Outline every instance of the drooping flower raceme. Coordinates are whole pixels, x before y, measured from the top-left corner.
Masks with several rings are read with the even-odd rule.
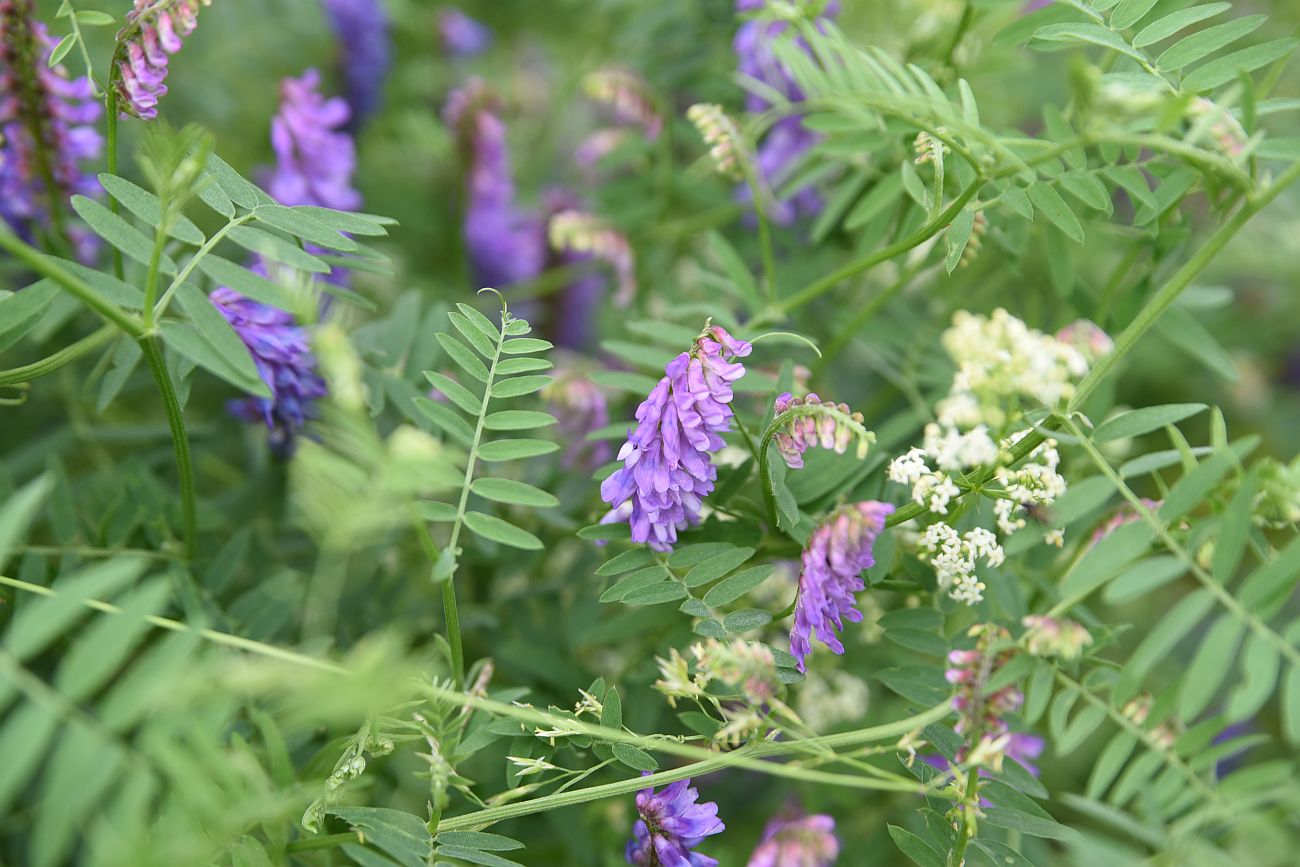
[[[183,46],[183,39],[196,29],[199,7],[210,5],[211,0],[135,0],[133,11],[126,14],[126,23],[117,36],[118,48],[114,58],[117,74],[116,84],[122,114],[148,120],[157,117],[157,102],[168,91],[164,81],[168,71],[169,55],[177,53]]]
[[[718,473],[710,457],[725,445],[721,435],[731,429],[733,385],[746,371],[736,358],[750,355],[751,344],[734,338],[718,325],[707,325],[690,351],[681,353],[666,366],[665,375],[636,410],[638,424],[617,456],[625,464],[601,484],[602,499],[612,507],[611,514],[630,523],[632,539],[662,551],[672,550],[678,531],[699,522],[703,498],[711,492]]]
[[[326,13],[339,45],[339,66],[344,84],[344,97],[350,109],[348,128],[355,131],[377,110],[382,100],[383,87],[391,65],[392,47],[390,33],[390,22],[381,0],[323,0]]]
[[[252,397],[233,402],[230,407],[233,413],[244,420],[264,422],[270,430],[272,449],[282,456],[292,451],[295,435],[313,414],[312,403],[326,395],[326,384],[318,373],[305,330],[296,325],[291,314],[248,298],[226,287],[219,287],[210,294],[211,300],[249,349],[261,377],[272,393],[272,398]]]
[[[814,529],[803,552],[798,596],[790,638],[790,653],[796,658],[800,672],[806,670],[805,661],[812,650],[811,639],[814,635],[836,654],[843,654],[845,649],[835,632],[843,629],[843,621],[860,622],[864,616],[856,606],[855,594],[866,588],[860,572],[875,564],[873,546],[895,506],[875,501],[864,501],[839,508]]]
[[[516,206],[514,185],[504,123],[491,111],[486,89],[481,80],[473,79],[452,94],[444,110],[444,120],[457,134],[467,169],[464,234],[476,279],[480,286],[504,287],[531,279],[541,272],[546,254],[545,226],[540,219],[520,212]]]
[[[823,814],[805,815],[797,811],[776,816],[766,824],[760,842],[751,855],[746,867],[830,867],[840,855],[840,843],[835,834],[835,821],[831,816]]]
[[[1012,684],[990,690],[987,685],[994,675],[1014,657],[1014,649],[994,650],[994,645],[1009,640],[1010,634],[1003,628],[993,624],[977,624],[967,631],[967,636],[976,639],[975,647],[968,650],[952,650],[948,657],[949,668],[945,672],[945,679],[958,688],[953,700],[953,706],[960,716],[954,730],[961,734],[978,730],[983,738],[1000,736],[1008,732],[1005,715],[1018,709],[1023,702],[1023,694]]]
[[[637,287],[634,254],[626,236],[593,215],[575,210],[565,210],[553,215],[548,222],[548,236],[551,247],[556,250],[594,258],[607,264],[614,270],[617,282],[617,290],[613,299],[615,306],[622,308],[627,307],[635,297]]]
[[[99,188],[93,176],[81,168],[84,161],[98,159],[102,140],[93,125],[102,111],[93,97],[93,86],[87,78],[70,79],[64,66],[50,67],[48,61],[54,46],[43,23],[34,19],[30,0],[0,0],[0,216],[23,240],[32,241],[37,231],[56,230],[61,224],[61,212],[72,194],[92,195]],[[93,234],[67,226],[66,233],[83,260],[93,254]]]
[[[349,118],[348,103],[339,97],[326,98],[320,92],[320,73],[310,68],[299,78],[287,77],[280,82],[280,109],[272,120],[271,139],[277,162],[268,183],[268,193],[284,206],[310,205],[350,211],[360,205],[361,195],[351,184],[356,165],[355,148],[352,139],[343,129]]]
[[[635,800],[639,816],[633,827],[633,837],[624,848],[627,863],[641,867],[718,867],[717,859],[692,851],[704,838],[724,832],[725,826],[718,816],[717,803],[710,802],[698,803],[699,793],[690,783],[690,778],[670,784],[657,793],[650,787],[639,792]]]
[[[865,458],[870,445],[875,439],[874,434],[864,428],[862,413],[852,412],[846,404],[823,401],[813,392],[799,399],[786,392],[777,398],[774,405],[775,418],[779,418],[784,414],[793,410],[793,416],[776,432],[774,439],[780,453],[788,466],[795,469],[803,467],[803,454],[808,448],[816,446],[843,454],[851,443],[856,442],[856,455],[859,460]]]
[[[687,118],[696,126],[705,142],[710,146],[710,155],[719,174],[734,180],[742,180],[745,175],[745,165],[748,158],[740,133],[732,119],[716,104],[703,103],[692,105],[687,112]]]
[[[439,11],[437,24],[439,37],[446,52],[455,57],[467,57],[483,53],[492,43],[492,34],[489,28],[456,8],[448,7]]]

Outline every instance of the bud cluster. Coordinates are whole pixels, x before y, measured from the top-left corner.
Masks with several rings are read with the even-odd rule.
[[[775,441],[782,457],[790,468],[802,468],[803,454],[808,448],[817,446],[843,454],[851,443],[856,443],[855,454],[859,460],[864,459],[870,446],[875,440],[875,435],[864,427],[862,414],[851,411],[846,404],[821,400],[814,392],[800,398],[785,392],[776,399],[774,409],[777,418],[790,415],[775,435]]]
[[[1093,640],[1087,629],[1075,621],[1036,615],[1030,615],[1023,618],[1022,623],[1027,629],[1024,638],[1025,647],[1031,655],[1043,657],[1058,657],[1067,661],[1078,659],[1086,646],[1091,645]]]
[[[745,174],[744,165],[745,158],[739,130],[718,104],[694,104],[687,110],[687,118],[696,126],[705,142],[710,146],[710,154],[720,175],[735,180],[742,180]]]
[[[954,729],[959,733],[977,731],[984,737],[995,738],[1009,731],[1003,716],[1018,709],[1023,701],[1023,694],[1012,684],[993,690],[987,690],[986,685],[995,673],[1008,663],[1014,656],[1014,649],[994,650],[996,645],[1010,641],[1010,634],[1003,628],[993,624],[976,624],[966,634],[976,640],[975,648],[967,650],[952,650],[948,657],[949,667],[945,672],[946,680],[958,688],[953,700],[953,707],[961,715]]]

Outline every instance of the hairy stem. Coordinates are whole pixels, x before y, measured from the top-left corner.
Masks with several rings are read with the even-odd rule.
[[[116,328],[110,325],[105,325],[95,332],[39,361],[0,372],[0,386],[10,386],[31,381],[51,373],[93,351],[111,340],[118,332]]]

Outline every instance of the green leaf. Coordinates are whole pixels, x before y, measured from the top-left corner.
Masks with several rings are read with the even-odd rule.
[[[1152,219],[1159,211],[1159,204],[1151,192],[1148,183],[1141,170],[1135,166],[1127,164],[1125,165],[1108,165],[1103,170],[1104,175],[1127,192],[1138,207],[1139,211],[1149,213]]]
[[[254,395],[268,398],[272,396],[271,391],[260,375],[249,349],[230,324],[203,292],[186,283],[178,287],[175,297],[178,304],[188,317],[194,328],[201,337],[220,357],[224,363],[223,369],[218,369],[195,356],[190,358],[230,382]],[[178,351],[185,352],[185,347],[177,346]]]
[[[1029,198],[1037,210],[1042,213],[1058,228],[1074,241],[1082,244],[1085,239],[1083,228],[1075,215],[1055,188],[1044,182],[1040,181],[1031,185],[1028,189]]]
[[[471,489],[475,494],[496,502],[537,507],[553,507],[559,505],[559,500],[552,494],[528,484],[514,480],[486,477],[480,477],[473,482]]]
[[[920,837],[898,826],[890,824],[887,828],[889,835],[901,852],[909,859],[920,867],[944,867],[944,860],[935,849]]]
[[[633,590],[624,595],[621,600],[624,605],[656,605],[681,600],[687,596],[687,590],[683,585],[675,581],[667,581],[653,585]]]
[[[531,533],[494,516],[475,511],[467,511],[464,517],[465,525],[478,535],[504,545],[526,550],[541,550],[544,546],[540,539]]]
[[[1175,12],[1160,18],[1145,27],[1134,36],[1133,45],[1139,48],[1164,40],[1193,24],[1219,14],[1231,8],[1232,4],[1227,2],[1217,2],[1193,7]]]
[[[482,461],[497,462],[524,459],[552,453],[559,449],[558,443],[548,441],[527,439],[502,439],[480,445],[478,456]]]
[[[72,208],[99,236],[130,258],[147,266],[151,263],[153,240],[98,202],[80,195],[74,195],[71,199]],[[159,271],[173,276],[177,269],[173,260],[164,251],[159,258]]]
[[[949,275],[957,268],[967,245],[974,224],[975,214],[973,209],[965,208],[953,220],[948,229],[946,236],[947,252],[945,262],[945,270]]]
[[[608,576],[620,574],[649,565],[654,562],[654,553],[646,549],[639,548],[625,551],[611,558],[595,570],[595,574],[599,576]]]
[[[1072,839],[1078,837],[1078,832],[1049,818],[1044,818],[1004,807],[986,807],[984,821],[991,825],[1038,837],[1053,839]]]
[[[591,381],[599,385],[640,395],[647,394],[656,387],[658,382],[655,378],[627,371],[604,370],[593,372],[589,377]]]
[[[471,350],[455,337],[449,334],[439,332],[436,336],[437,341],[447,354],[467,373],[482,382],[487,384],[489,377],[489,373],[487,368]]]
[[[1207,408],[1206,404],[1190,403],[1188,404],[1170,404],[1140,408],[1122,413],[1104,422],[1094,432],[1092,438],[1095,443],[1104,443],[1119,439],[1138,436],[1164,427],[1199,413]]]
[[[461,313],[453,311],[448,313],[448,318],[459,333],[482,357],[489,360],[495,357],[497,353],[496,345],[500,336],[495,334],[490,337],[484,334],[481,328]]]
[[[692,568],[685,576],[685,583],[687,587],[697,587],[715,580],[730,572],[751,558],[755,552],[754,548],[733,548],[710,557]]]
[[[1249,72],[1281,59],[1293,51],[1297,43],[1295,38],[1283,38],[1245,48],[1209,62],[1190,73],[1181,83],[1185,92],[1203,92],[1233,81],[1243,72]]]
[[[722,606],[739,598],[757,587],[769,578],[775,569],[774,565],[767,564],[744,570],[733,575],[720,582],[709,590],[703,598],[705,604],[712,607]]]
[[[165,344],[190,361],[244,391],[260,397],[271,397],[270,390],[253,369],[251,376],[246,368],[234,365],[193,326],[189,323],[168,319],[160,323],[159,332]]]
[[[120,556],[79,570],[59,580],[53,587],[57,595],[29,600],[14,614],[3,640],[4,646],[13,657],[20,662],[38,653],[59,638],[91,610],[85,604],[86,599],[108,600],[120,589],[131,584],[143,574],[149,562],[141,557]]]
[[[1127,731],[1120,731],[1114,735],[1096,759],[1087,784],[1086,797],[1094,799],[1102,797],[1114,781],[1133,752],[1138,742],[1137,736]]]
[[[219,186],[214,183],[202,186],[198,192],[198,198],[219,214],[228,219],[233,219],[237,213],[234,203]]]
[[[1117,30],[1127,29],[1138,23],[1141,19],[1147,15],[1159,0],[1122,0],[1114,9],[1111,15],[1110,26]]]
[[[1120,570],[1147,551],[1153,537],[1153,529],[1144,521],[1137,521],[1119,527],[1097,542],[1089,553],[1062,581],[1061,592],[1064,597],[1082,596],[1090,593],[1118,574]]]
[[[531,430],[555,424],[557,419],[547,413],[538,411],[518,410],[504,410],[488,414],[484,419],[484,426],[489,430],[499,431],[522,430]]]
[[[1211,628],[1184,676],[1179,696],[1178,713],[1181,719],[1192,720],[1207,706],[1228,674],[1245,630],[1245,624],[1229,613],[1220,617]]]
[[[493,398],[511,398],[533,393],[540,390],[553,382],[553,378],[545,375],[535,375],[533,376],[522,376],[506,379],[499,379],[493,383],[491,394]]]
[[[1084,22],[1076,23],[1051,24],[1040,28],[1033,32],[1032,39],[1050,42],[1083,43],[1095,45],[1119,52],[1141,62],[1145,61],[1145,57],[1125,42],[1122,37],[1103,25]]]
[[[1170,490],[1157,512],[1157,516],[1168,526],[1201,503],[1212,488],[1216,486],[1233,465],[1236,457],[1231,451],[1220,451],[1198,466],[1178,481]]]
[[[269,259],[306,272],[326,274],[330,272],[330,266],[319,258],[306,252],[278,235],[246,225],[240,225],[230,229],[227,234],[228,238],[248,250]]]
[[[1187,573],[1187,565],[1180,559],[1166,554],[1143,559],[1106,584],[1102,597],[1107,604],[1118,605],[1127,603],[1163,586]]]
[[[718,261],[732,283],[747,299],[751,310],[757,310],[761,304],[758,286],[752,274],[734,248],[718,231],[710,231],[706,236],[709,250]]]
[[[1300,745],[1300,666],[1293,666],[1289,667],[1282,684],[1281,691],[1281,714],[1284,733],[1287,741],[1293,745]]]
[[[845,220],[845,228],[851,232],[865,225],[887,209],[894,206],[904,191],[902,175],[898,173],[890,173],[880,179],[849,213]]]
[[[316,206],[294,206],[291,210],[307,215],[329,226],[337,231],[354,235],[371,236],[383,236],[388,234],[385,225],[390,222],[387,218],[378,218],[368,215],[342,211]]]
[[[772,616],[768,611],[757,609],[745,609],[727,614],[723,619],[722,624],[728,633],[741,633],[762,627],[772,621]]]
[[[1137,693],[1146,675],[1155,664],[1166,658],[1173,649],[1215,604],[1213,596],[1207,590],[1199,590],[1181,599],[1154,626],[1148,629],[1143,639],[1124,666],[1120,680],[1114,691],[1113,700],[1115,704],[1121,705]]]
[[[471,448],[473,441],[473,430],[465,419],[449,406],[436,402],[424,397],[417,397],[412,400],[416,410],[465,448]]]
[[[230,288],[254,300],[281,310],[292,310],[295,306],[294,299],[278,284],[241,266],[210,253],[199,259],[197,268],[219,284]]]
[[[1018,851],[1007,844],[1002,842],[977,837],[971,840],[971,844],[984,853],[995,867],[1035,867],[1032,863]]]
[[[506,851],[524,848],[524,844],[512,838],[497,834],[477,831],[451,831],[439,833],[436,838],[438,845],[454,845],[488,851]]]
[[[439,856],[444,856],[486,867],[524,867],[520,863],[491,853],[455,845],[439,845],[438,850]],[[439,864],[445,863],[439,860]]]
[[[60,291],[59,285],[50,279],[45,279],[29,286],[23,290],[0,300],[0,351],[10,348],[36,327],[52,306]]]
[[[1267,21],[1267,16],[1255,15],[1238,18],[1225,23],[1206,28],[1179,41],[1164,52],[1156,59],[1156,66],[1166,70],[1175,70],[1199,60],[1256,30]]]
[[[503,376],[552,369],[553,363],[543,358],[509,358],[499,360],[496,367],[496,375]]]
[[[97,176],[101,186],[115,199],[136,216],[152,227],[157,228],[162,221],[162,207],[158,197],[126,179],[107,173],[102,173]],[[195,224],[183,215],[178,215],[173,226],[169,229],[168,234],[174,238],[196,246],[202,245],[206,239],[204,235]]]
[[[659,767],[657,761],[649,754],[642,750],[629,744],[618,743],[611,745],[611,750],[615,758],[632,769],[640,771],[655,771]]]
[[[342,234],[331,226],[305,211],[289,208],[276,204],[261,204],[253,212],[253,216],[258,221],[320,247],[347,252],[357,251],[358,247],[356,242]]]
[[[1033,219],[1033,206],[1023,188],[1011,184],[999,194],[998,201],[1004,204],[1015,213],[1026,219]]]
[[[1269,617],[1291,594],[1293,582],[1300,571],[1300,538],[1296,538],[1270,560],[1255,569],[1241,586],[1240,601],[1249,610],[1256,612],[1263,617]]]
[[[459,383],[445,375],[434,371],[426,371],[425,375],[427,380],[443,394],[464,411],[475,418],[482,409],[483,400]]]
[[[54,485],[54,480],[49,474],[37,477],[7,497],[0,506],[0,569],[2,569],[19,542],[25,537],[31,523],[49,495]]]
[[[621,602],[629,593],[667,581],[668,571],[662,565],[655,565],[637,571],[621,579],[604,591],[598,601],[602,603]]]
[[[62,37],[51,53],[47,63],[48,67],[52,69],[58,65],[76,45],[78,41],[78,35],[74,32]]]
[[[141,641],[156,628],[145,619],[162,612],[171,596],[170,587],[166,579],[157,576],[135,589],[118,602],[120,612],[111,617],[97,618],[81,631],[60,662],[54,681],[55,688],[69,701],[82,702],[117,675]]]
[[[216,185],[232,202],[250,210],[258,206],[259,200],[253,186],[223,160],[214,153],[209,153],[204,170],[214,179]]]
[[[108,26],[115,23],[113,16],[103,12],[91,10],[81,10],[76,12],[75,16],[79,25],[95,27]]]
[[[1063,188],[1086,205],[1094,209],[1108,214],[1113,211],[1112,201],[1106,186],[1098,179],[1094,173],[1085,171],[1070,171],[1062,175],[1059,180]]]
[[[610,686],[605,692],[601,700],[602,706],[600,717],[600,726],[611,729],[617,731],[622,729],[622,703],[620,694],[615,686]]]
[[[1213,554],[1211,573],[1215,581],[1221,585],[1227,585],[1235,576],[1242,559],[1251,532],[1256,486],[1255,474],[1248,474],[1240,479],[1238,487],[1221,519]]]
[[[553,344],[545,340],[534,338],[519,337],[505,341],[502,347],[502,352],[507,355],[515,355],[531,353],[549,350],[553,348]]]
[[[435,501],[425,501],[417,504],[417,510],[424,520],[435,522],[451,522],[455,520],[457,513],[457,508],[451,504]]]
[[[1281,666],[1281,655],[1270,639],[1252,631],[1246,638],[1240,661],[1240,679],[1231,690],[1228,696],[1225,709],[1228,722],[1238,722],[1251,718],[1257,714],[1273,693]]]

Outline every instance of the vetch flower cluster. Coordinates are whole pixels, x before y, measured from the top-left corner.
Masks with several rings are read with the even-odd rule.
[[[541,272],[546,254],[544,226],[540,220],[516,209],[513,175],[506,140],[506,126],[492,111],[485,85],[478,79],[472,79],[451,94],[444,110],[444,120],[457,134],[467,167],[464,228],[465,241],[478,285],[505,287],[531,279]]]
[[[974,528],[961,535],[946,523],[939,522],[928,526],[921,539],[922,559],[930,563],[935,570],[939,588],[945,590],[951,598],[971,606],[982,600],[986,586],[975,573],[979,559],[983,559],[988,567],[997,567],[1005,561],[1005,553],[994,534],[985,528]]]
[[[747,158],[740,132],[734,123],[717,104],[694,104],[687,110],[687,118],[696,126],[705,142],[710,146],[710,155],[718,172],[725,177],[741,181],[745,175],[744,165]]]
[[[936,407],[940,423],[968,429],[982,423],[994,430],[1002,428],[1009,420],[1008,409],[1021,399],[1028,399],[1039,405],[1054,407],[1074,393],[1074,380],[1085,374],[1089,366],[1087,357],[1073,345],[1029,327],[1000,307],[990,317],[959,310],[953,317],[953,324],[942,336],[942,344],[957,366],[950,392]]]
[[[1024,636],[1025,647],[1031,655],[1043,657],[1058,657],[1067,661],[1078,659],[1084,650],[1093,640],[1087,629],[1075,621],[1038,615],[1028,615],[1021,620],[1027,631]]]
[[[326,13],[339,45],[339,65],[344,84],[344,97],[350,110],[348,128],[354,132],[377,110],[382,100],[383,86],[391,65],[392,47],[390,33],[390,22],[381,0],[323,0]]]
[[[583,80],[583,92],[594,102],[608,107],[619,123],[640,127],[647,141],[654,141],[662,130],[663,120],[656,108],[649,86],[641,76],[629,70],[615,67],[605,67],[588,74]]]
[[[43,23],[34,19],[30,0],[0,0],[0,216],[18,236],[31,243],[38,231],[64,232],[83,260],[92,256],[95,245],[91,233],[63,227],[60,214],[72,194],[93,195],[98,188],[93,176],[82,169],[82,163],[99,159],[102,141],[93,125],[102,113],[89,78],[71,79],[62,64],[51,68],[48,62],[54,47]]]
[[[745,867],[830,867],[840,855],[840,843],[835,834],[835,822],[832,816],[821,814],[806,815],[797,809],[774,816],[766,825],[759,843],[751,855]]]
[[[553,381],[542,390],[541,395],[548,403],[557,421],[557,433],[565,444],[563,462],[566,467],[581,466],[593,470],[610,460],[610,445],[603,441],[587,441],[587,435],[608,425],[609,421],[607,400],[604,394],[593,381],[574,367],[560,368]]]
[[[168,71],[169,55],[177,53],[183,46],[183,37],[188,36],[197,26],[197,18],[200,7],[210,5],[211,0],[135,0],[133,10],[127,13],[125,25],[117,36],[118,47],[114,57],[116,68],[116,86],[122,114],[148,120],[157,117],[157,102],[168,91],[164,82]]]
[[[790,634],[790,653],[797,659],[799,671],[806,671],[805,661],[812,650],[811,639],[814,635],[836,654],[844,654],[844,646],[835,633],[843,628],[843,619],[859,623],[864,616],[856,606],[855,593],[866,588],[860,572],[874,565],[873,544],[885,526],[886,517],[894,511],[894,505],[873,501],[864,501],[839,508],[814,530],[801,556],[802,567],[793,624]]]
[[[1138,512],[1130,505],[1126,503],[1118,509],[1105,521],[1095,529],[1089,541],[1090,546],[1095,544],[1119,528],[1142,519]],[[1158,510],[1164,501],[1147,498],[1141,498],[1140,502],[1149,510]]]
[[[751,344],[734,338],[719,326],[708,324],[689,351],[681,353],[666,366],[665,375],[636,410],[637,426],[617,456],[625,464],[601,484],[602,499],[612,507],[613,520],[628,520],[633,540],[661,551],[670,551],[677,538],[677,532],[699,522],[703,498],[711,492],[718,473],[710,457],[725,445],[721,434],[729,431],[732,415],[733,383],[742,377],[746,369],[734,359],[750,355]]]
[[[865,457],[876,436],[864,427],[861,413],[851,411],[846,404],[821,400],[815,392],[798,399],[787,392],[777,398],[774,405],[775,418],[779,419],[789,413],[789,417],[777,431],[774,438],[779,451],[789,468],[803,468],[803,454],[808,448],[816,446],[843,454],[851,443],[855,443],[855,455],[860,460]]]
[[[625,846],[626,863],[640,867],[718,867],[718,860],[693,851],[706,837],[722,833],[726,827],[719,818],[717,804],[712,802],[698,803],[699,794],[688,778],[670,784],[657,793],[651,788],[640,790],[635,800],[639,817],[633,827],[633,837]]]
[[[1107,333],[1092,321],[1085,319],[1078,319],[1064,326],[1056,332],[1056,339],[1079,350],[1090,364],[1113,351],[1114,343]]]
[[[326,98],[319,92],[320,73],[310,68],[299,78],[287,77],[280,82],[280,107],[271,124],[271,141],[277,160],[268,184],[268,192],[281,204],[287,206],[310,205],[342,210],[353,210],[361,204],[360,193],[350,184],[357,164],[353,140],[343,129],[349,119],[349,104],[341,98]]]
[[[439,37],[445,51],[455,57],[469,57],[485,52],[492,43],[492,33],[489,28],[456,8],[448,7],[441,10],[438,15],[437,26]]]
[[[551,216],[548,226],[549,242],[554,250],[592,257],[609,265],[616,275],[617,287],[613,300],[616,307],[627,307],[634,299],[637,288],[634,253],[626,237],[596,216],[576,210],[565,210]]]
[[[284,457],[292,451],[296,434],[313,414],[312,403],[326,395],[326,383],[318,373],[305,330],[295,324],[290,314],[248,298],[227,287],[219,287],[210,294],[211,300],[249,349],[260,376],[270,389],[272,398],[250,397],[231,403],[230,410],[245,421],[262,421],[268,426],[273,451]]]
[[[993,624],[977,624],[967,631],[967,636],[976,639],[975,648],[967,650],[952,650],[948,657],[949,667],[945,672],[945,679],[958,688],[953,700],[953,706],[960,716],[954,728],[959,733],[979,732],[983,739],[994,738],[1006,734],[1008,729],[1004,716],[1018,709],[1023,702],[1023,695],[1013,684],[990,690],[986,687],[990,679],[1014,657],[1014,649],[995,650],[994,646],[1010,642],[1010,634],[1003,628]]]

